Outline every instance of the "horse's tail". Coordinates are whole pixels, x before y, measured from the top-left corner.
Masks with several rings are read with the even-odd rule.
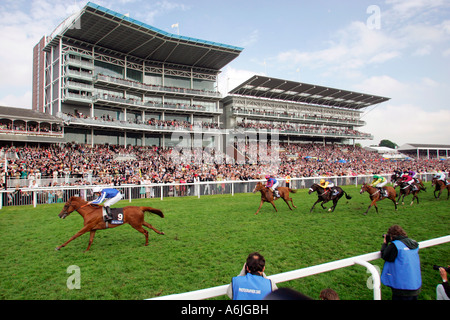
[[[343,190],[344,196],[345,194],[346,199],[350,199],[353,198],[349,195],[344,191]]]
[[[295,193],[298,191],[296,189],[292,189],[288,188],[289,192]]]
[[[140,207],[140,208],[144,213],[146,212],[150,212],[160,216],[162,218],[164,218],[164,215],[162,211],[158,209],[151,207]]]

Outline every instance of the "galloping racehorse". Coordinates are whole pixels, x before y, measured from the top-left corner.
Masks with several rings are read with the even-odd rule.
[[[391,182],[394,184],[400,180],[402,176],[398,174],[394,173],[396,174],[391,175]],[[421,179],[417,178],[412,178],[415,180],[416,184],[418,184],[423,191],[426,191],[426,188]],[[397,185],[399,185],[398,183]]]
[[[268,202],[271,203],[277,213],[278,211],[274,203],[278,198],[276,197],[274,198],[273,192],[268,188],[267,188],[260,182],[258,182],[255,187],[253,191],[253,193],[260,191],[261,193],[261,200],[260,205],[255,215],[258,214],[258,213],[262,206],[264,202]],[[297,191],[286,187],[278,187],[278,190],[281,197],[286,203],[291,211],[292,210],[293,210],[288,202],[289,201],[290,201],[293,207],[297,208],[293,203],[293,202],[292,198],[288,197],[290,192],[294,193]]]
[[[440,199],[439,198],[443,190],[447,189],[447,200],[449,199],[450,193],[450,184],[446,185],[442,180],[438,180],[437,178],[433,178],[432,181],[432,186],[435,186],[434,195],[436,199]],[[436,192],[437,192],[439,191],[438,195],[436,197]]]
[[[351,199],[351,196],[346,193],[343,189],[339,187],[334,187],[330,189],[332,190],[326,190],[318,185],[319,184],[313,184],[309,189],[309,194],[314,193],[312,192],[317,192],[318,196],[318,199],[314,204],[310,210],[310,214],[312,212],[316,204],[322,201],[321,203],[322,209],[326,209],[323,204],[331,200],[333,200],[333,206],[328,209],[329,212],[333,212],[340,198],[345,194],[346,198],[347,199]],[[336,192],[336,194],[334,190],[338,191]]]
[[[378,189],[367,184],[363,184],[360,191],[360,195],[366,191],[370,194],[371,203],[368,208],[364,214],[365,215],[368,213],[369,209],[373,206],[375,206],[376,211],[378,214],[378,208],[375,202],[385,199],[380,193]],[[394,188],[389,186],[385,186],[387,187],[383,187],[388,193],[388,198],[393,202],[395,206],[395,210],[397,210],[396,196],[396,192]]]
[[[421,190],[420,186],[416,186],[413,190],[413,186],[406,183],[402,183],[397,180],[394,184],[393,186],[395,189],[398,185],[400,188],[399,194],[397,202],[398,205],[400,201],[400,197],[402,200],[402,206],[404,203],[404,198],[410,194],[414,195],[410,204],[412,206],[415,198],[416,200],[417,198],[417,203],[419,203],[419,199],[417,195]]]
[[[79,197],[71,197],[67,202],[58,216],[64,220],[71,212],[76,211],[84,218],[84,227],[73,236],[66,242],[55,249],[58,250],[62,247],[65,247],[68,243],[87,232],[90,232],[90,237],[88,246],[86,250],[87,252],[90,248],[96,231],[108,228],[108,225],[103,219],[102,211],[103,207],[101,206],[89,204],[86,201]],[[164,233],[156,229],[144,220],[144,212],[151,212],[156,214],[163,218],[165,217],[160,210],[150,207],[127,206],[123,208],[123,223],[128,223],[136,230],[144,234],[146,239],[145,246],[148,246],[148,231],[143,228],[144,226],[153,230],[157,233],[163,235]],[[110,224],[109,228],[113,228],[118,226],[121,224]]]

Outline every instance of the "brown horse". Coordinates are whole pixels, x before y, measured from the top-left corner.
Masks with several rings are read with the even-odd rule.
[[[260,205],[255,215],[258,214],[258,213],[262,206],[264,202],[268,202],[271,203],[277,213],[278,211],[274,203],[278,198],[279,197],[274,197],[273,193],[270,189],[265,187],[261,182],[258,182],[255,187],[253,191],[253,193],[260,191],[261,193],[261,200]],[[297,208],[293,203],[293,199],[289,197],[289,192],[296,193],[296,190],[291,189],[287,187],[279,187],[277,188],[281,197],[286,203],[291,211],[292,210],[293,210],[288,202],[289,201],[290,201],[293,207]]]
[[[90,248],[96,231],[108,228],[108,224],[104,222],[102,213],[103,207],[101,206],[89,204],[86,201],[79,197],[71,197],[65,204],[58,216],[64,220],[71,212],[76,211],[84,218],[84,227],[73,236],[66,242],[55,249],[58,250],[62,247],[65,247],[68,243],[87,232],[90,232],[90,237],[88,246],[86,250],[87,252]],[[123,208],[123,223],[128,223],[136,230],[144,234],[146,239],[145,246],[148,246],[148,231],[143,228],[144,226],[153,230],[157,233],[163,235],[164,233],[156,229],[144,220],[144,212],[151,212],[156,214],[163,218],[165,217],[160,210],[150,207],[127,206]],[[113,228],[120,225],[109,224],[109,228]]]
[[[413,186],[408,184],[409,183],[401,182],[397,180],[394,184],[393,187],[399,186],[400,188],[398,197],[397,202],[398,205],[400,201],[400,197],[402,200],[402,205],[404,205],[404,198],[410,194],[414,195],[410,204],[412,206],[415,199],[417,199],[417,203],[419,203],[418,193],[422,190],[420,186],[418,185]]]
[[[432,186],[435,186],[434,195],[436,199],[440,199],[439,198],[443,190],[447,189],[447,200],[449,199],[450,193],[450,184],[445,185],[447,184],[441,180],[436,179],[438,178],[433,178],[432,181]],[[436,197],[436,192],[439,192],[437,196]]]
[[[363,184],[360,191],[360,195],[366,191],[370,194],[371,203],[368,207],[368,208],[364,214],[365,216],[373,205],[374,206],[375,206],[376,211],[378,214],[378,208],[376,204],[376,202],[382,200],[386,198],[381,195],[379,189],[371,186],[367,184]],[[396,196],[396,192],[394,188],[389,186],[383,187],[388,193],[388,198],[393,202],[395,206],[395,210],[397,210]]]

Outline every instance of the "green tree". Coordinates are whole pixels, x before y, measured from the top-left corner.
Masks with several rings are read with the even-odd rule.
[[[399,146],[397,144],[389,140],[385,139],[384,139],[380,141],[379,146],[382,147],[386,147],[394,149],[395,149]]]

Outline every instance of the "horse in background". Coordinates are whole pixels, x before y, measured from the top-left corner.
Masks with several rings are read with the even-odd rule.
[[[383,187],[383,188],[387,193],[387,197],[382,196],[379,189],[375,187],[373,187],[365,183],[361,186],[360,194],[363,194],[364,192],[368,192],[370,197],[371,202],[368,208],[364,214],[365,216],[373,205],[374,206],[375,206],[376,211],[378,214],[378,208],[376,204],[377,201],[383,200],[387,198],[391,200],[394,204],[395,208],[397,211],[396,193],[395,189],[393,187],[387,186]]]
[[[450,184],[447,184],[443,181],[436,178],[433,178],[432,181],[432,186],[435,186],[434,195],[436,199],[440,199],[439,198],[443,190],[447,189],[447,200],[449,199],[450,193]],[[439,192],[437,196],[436,197],[436,192]]]
[[[330,212],[334,212],[335,209],[340,198],[344,195],[345,195],[346,199],[351,199],[351,196],[346,193],[342,188],[335,186],[337,187],[333,187],[330,189],[326,190],[318,185],[319,184],[313,184],[309,189],[309,194],[314,193],[312,192],[317,192],[318,198],[319,199],[315,202],[310,210],[310,214],[312,212],[316,204],[320,202],[323,209],[328,209],[323,205],[326,203],[331,200],[333,201],[333,205],[327,210]]]
[[[406,183],[401,182],[397,180],[394,184],[393,186],[394,188],[398,186],[400,187],[399,193],[397,201],[397,206],[399,203],[401,198],[402,200],[402,205],[404,205],[404,198],[410,194],[414,195],[410,204],[412,206],[415,199],[417,199],[417,203],[419,204],[419,199],[417,195],[422,190],[420,186],[416,185],[410,185]]]

